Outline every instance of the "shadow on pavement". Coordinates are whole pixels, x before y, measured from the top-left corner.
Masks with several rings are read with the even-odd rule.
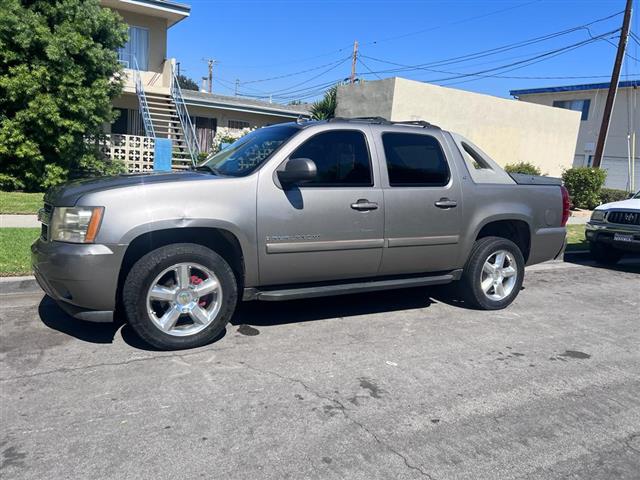
[[[578,253],[566,252],[564,256],[564,262],[569,263],[576,264],[595,268],[629,273],[640,273],[640,254],[627,254],[617,263],[613,265],[597,264],[589,253]]]
[[[235,326],[250,325],[258,327],[296,323],[379,313],[425,308],[434,303],[434,298],[438,298],[442,302],[464,307],[464,303],[451,297],[449,288],[416,288],[292,301],[278,302],[252,302],[240,303],[236,312],[229,325]],[[39,315],[42,322],[48,327],[89,343],[102,344],[113,343],[118,331],[126,344],[137,349],[151,351],[160,351],[143,341],[124,320],[123,315],[117,315],[114,323],[93,323],[75,319],[66,313],[49,297],[45,296],[39,306]],[[225,330],[211,343],[216,343],[226,335]]]
[[[437,289],[421,288],[412,288],[357,294],[279,302],[262,302],[258,301],[239,304],[238,309],[231,321],[232,325],[270,326],[321,320],[339,317],[345,317],[424,308],[434,303],[432,295]]]
[[[87,342],[101,344],[112,343],[117,331],[121,326],[123,322],[103,323],[91,323],[75,319],[62,310],[50,297],[44,296],[39,305],[38,310],[39,316],[42,322],[50,328],[61,332]]]

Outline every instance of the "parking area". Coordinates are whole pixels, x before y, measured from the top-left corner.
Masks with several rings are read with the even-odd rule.
[[[71,319],[40,294],[2,296],[0,314],[1,477],[9,479],[73,478],[376,479],[586,478],[595,479],[638,479],[640,460],[640,261],[630,260],[611,270],[589,264],[549,263],[528,269],[523,290],[511,308],[496,312],[468,310],[448,288],[405,290],[283,303],[245,303],[223,337],[208,347],[182,352],[155,352],[144,346],[127,326],[87,324]]]

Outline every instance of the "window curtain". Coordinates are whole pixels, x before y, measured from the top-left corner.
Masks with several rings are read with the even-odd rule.
[[[149,30],[143,27],[129,26],[129,38],[127,42],[123,47],[119,49],[119,58],[126,68],[135,68],[134,58],[137,61],[138,69],[145,71],[149,71]]]

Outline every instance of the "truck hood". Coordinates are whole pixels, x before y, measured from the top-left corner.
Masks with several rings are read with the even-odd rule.
[[[636,210],[640,210],[640,199],[635,199],[631,198],[633,199],[629,199],[621,201],[613,202],[601,205],[596,208],[596,210],[624,209]]]
[[[203,181],[222,178],[206,172],[200,171],[186,171],[184,172],[166,172],[135,174],[127,174],[115,176],[79,180],[73,181],[51,189],[47,192],[44,198],[45,203],[55,206],[73,206],[82,196],[87,194],[106,190],[159,183],[174,182],[182,182]]]

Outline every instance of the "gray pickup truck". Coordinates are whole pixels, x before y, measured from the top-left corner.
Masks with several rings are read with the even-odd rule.
[[[469,304],[482,309],[500,309],[509,305],[520,291],[526,266],[555,258],[563,252],[569,208],[568,194],[557,179],[509,175],[467,139],[424,122],[391,122],[373,118],[288,123],[257,129],[189,171],[130,175],[73,182],[47,193],[41,214],[42,234],[32,247],[33,270],[42,288],[76,319],[111,322],[116,311],[124,312],[131,326],[148,343],[163,350],[201,346],[216,338],[231,318],[238,300],[286,300],[397,288],[435,285],[460,280],[460,289]]]

